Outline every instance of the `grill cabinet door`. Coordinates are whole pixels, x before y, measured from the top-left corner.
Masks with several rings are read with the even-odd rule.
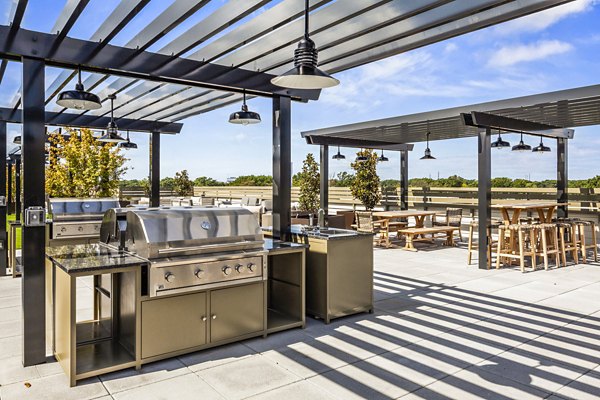
[[[211,312],[210,341],[214,343],[247,334],[265,330],[264,321],[264,314],[265,310],[264,299],[264,283],[261,282],[252,284],[217,290],[211,292]]]
[[[207,321],[202,320],[208,317],[206,310],[206,292],[163,298],[159,298],[142,302],[142,358],[145,358],[194,347],[206,344],[206,337]]]

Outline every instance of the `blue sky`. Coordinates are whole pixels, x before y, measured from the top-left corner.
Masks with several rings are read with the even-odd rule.
[[[298,171],[307,152],[318,153],[318,148],[306,145],[300,135],[300,131],[368,120],[600,83],[598,79],[600,68],[600,3],[595,0],[577,0],[565,5],[347,71],[336,75],[341,82],[338,87],[324,90],[320,100],[306,104],[294,103],[292,109],[292,155],[294,172]],[[240,107],[235,105],[187,119],[180,135],[162,137],[162,176],[172,176],[176,171],[187,169],[192,177],[209,176],[223,180],[230,176],[271,173],[271,101],[267,99],[252,99],[248,106],[262,115],[263,123],[251,126],[237,126],[227,123],[228,115]],[[473,179],[477,175],[476,138],[430,143],[436,161],[420,161],[425,145],[418,142],[409,160],[409,177],[461,175]],[[505,151],[493,151],[492,167],[493,175],[537,179],[555,178],[555,153],[540,155],[529,153],[516,153]],[[580,179],[600,174],[597,161],[600,155],[599,127],[577,128],[569,149],[570,179]],[[57,7],[48,7],[48,0],[31,0],[23,25],[27,28],[49,31],[53,24],[64,1],[53,1]],[[129,158],[127,178],[142,178],[148,175],[148,135],[132,132],[132,139],[139,144],[138,150],[126,153]],[[19,86],[20,76],[18,64],[11,63],[6,77],[0,88],[0,105],[9,103]],[[86,12],[101,21],[107,16],[117,0],[90,3]],[[399,169],[398,154],[389,153],[390,162],[379,164],[381,178],[397,178]],[[123,44],[143,27],[145,18],[138,18],[115,39],[114,43]],[[329,163],[331,175],[350,170],[351,149],[344,149],[347,161]],[[80,23],[73,28],[71,36],[88,39],[96,27]],[[212,10],[208,8],[177,29],[172,35],[179,34]],[[147,12],[159,12],[170,3],[152,1]],[[47,81],[61,71],[48,67]],[[12,136],[19,134],[19,126],[11,125],[8,132]],[[514,135],[505,135],[505,139],[516,145],[518,138]],[[166,39],[150,48],[156,50],[166,43]],[[527,138],[528,144],[537,144],[536,138]],[[0,6],[0,17],[6,14],[5,6]],[[555,150],[554,142],[545,142]]]

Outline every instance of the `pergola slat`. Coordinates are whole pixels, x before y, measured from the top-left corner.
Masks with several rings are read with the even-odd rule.
[[[20,26],[24,15],[28,0],[13,0],[9,14],[9,18],[8,20],[12,29],[10,34],[12,38],[12,36]],[[3,59],[0,63],[0,84],[1,84],[8,64],[8,60]]]

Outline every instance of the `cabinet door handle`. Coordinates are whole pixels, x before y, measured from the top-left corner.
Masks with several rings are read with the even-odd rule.
[[[214,320],[218,317],[214,314],[212,316],[213,321]]]
[[[203,322],[207,321],[207,317],[206,316],[202,316],[201,319]]]

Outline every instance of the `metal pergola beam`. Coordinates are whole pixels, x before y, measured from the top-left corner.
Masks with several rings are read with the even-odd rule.
[[[481,112],[474,111],[469,114],[463,114],[461,115],[466,126],[467,125],[482,128],[488,128],[511,132],[521,133],[520,132],[548,137],[572,139],[574,136],[574,129],[566,129],[558,126],[532,121]]]
[[[69,113],[60,113],[45,111],[45,125],[97,129],[106,129],[111,117],[100,117]],[[120,130],[128,130],[138,132],[159,132],[163,134],[179,134],[184,124],[179,123],[145,120],[139,120],[123,118],[117,118],[116,121]],[[23,117],[20,109],[14,110],[7,108],[0,108],[0,121],[11,123],[19,124],[23,123]]]
[[[324,210],[325,216],[327,219],[329,206],[328,202],[329,198],[329,146],[325,145],[321,145],[320,148],[320,208]]]
[[[412,151],[414,147],[414,144],[398,144],[391,142],[345,138],[332,136],[312,135],[308,135],[302,132],[302,135],[308,144],[317,145],[321,145],[336,146],[350,148],[364,148],[379,149],[395,151]]]
[[[491,229],[491,202],[492,198],[491,185],[491,129],[488,128],[479,132],[478,141],[478,235],[478,268],[483,269],[488,269],[488,241],[492,239],[488,235],[488,229]]]
[[[25,11],[28,1],[26,0],[14,0],[12,8],[10,12],[9,19],[11,26],[9,34],[11,38],[20,27]],[[5,73],[8,61],[3,58],[0,63],[0,84],[2,83],[3,77]]]
[[[0,204],[0,276],[5,276],[7,272],[7,215],[8,211],[7,206],[8,205],[7,198],[7,136],[7,123],[0,120],[0,198],[4,198],[4,202]],[[9,181],[10,186],[12,182]]]
[[[291,182],[292,178],[291,167],[291,105],[290,98],[286,97],[273,97],[273,129],[272,133],[273,159],[273,221],[273,238],[285,240],[288,234],[291,223]]]
[[[138,79],[200,87],[241,93],[245,90],[248,94],[266,97],[282,95],[298,101],[317,100],[321,90],[299,90],[282,88],[272,84],[271,80],[275,75],[181,58],[174,58],[170,56],[108,44],[98,52],[98,43],[66,37],[53,54],[49,51],[54,45],[57,36],[18,28],[13,40],[8,40],[9,26],[0,26],[0,57],[20,61],[21,57],[30,57],[44,60],[47,66],[75,69],[80,66],[82,70],[109,75],[122,76]]]
[[[568,203],[568,140],[564,138],[557,138],[557,203]],[[568,217],[568,205],[562,205],[557,207],[557,217],[562,218]]]

